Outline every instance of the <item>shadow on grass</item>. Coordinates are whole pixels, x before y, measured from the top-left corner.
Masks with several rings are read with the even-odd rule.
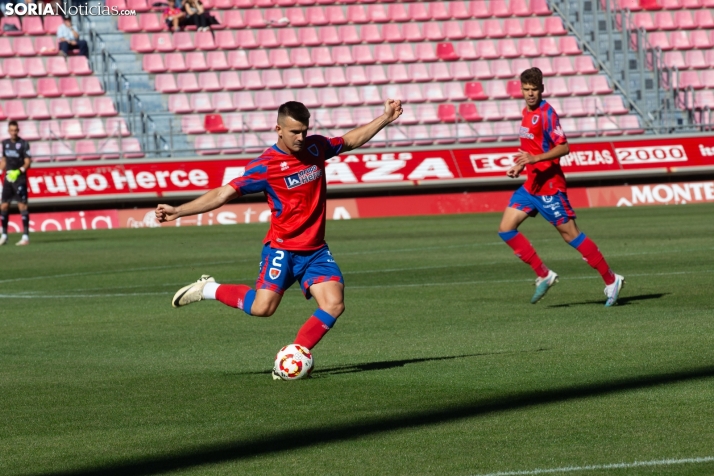
[[[384,361],[351,364],[329,367],[319,368],[312,372],[312,376],[315,377],[367,371],[384,370],[402,367],[408,364],[412,364],[436,361],[452,360],[466,358],[486,356],[523,353],[540,352],[548,350],[543,348],[533,350],[515,351],[504,351],[480,353],[468,354],[452,356],[430,357],[411,359]],[[271,374],[272,370],[265,370],[261,371],[244,372],[226,373],[231,376],[240,375],[267,375]]]
[[[138,476],[159,474],[207,465],[244,460],[260,455],[280,453],[301,448],[344,441],[406,429],[417,429],[487,415],[519,410],[527,408],[638,390],[714,377],[714,365],[675,372],[636,376],[591,384],[585,384],[505,395],[486,399],[477,399],[457,405],[395,416],[327,427],[305,428],[302,432],[310,438],[296,438],[294,431],[279,432],[256,440],[244,439],[222,444],[190,448],[175,453],[65,472],[41,473],[45,476],[100,476],[129,475]]]
[[[618,301],[617,306],[624,306],[634,302],[646,300],[659,299],[672,293],[655,293],[649,294],[622,297]],[[604,298],[601,300],[595,300],[572,303],[559,304],[548,306],[550,308],[567,308],[572,306],[589,305],[597,304],[598,305],[603,306],[605,302]]]

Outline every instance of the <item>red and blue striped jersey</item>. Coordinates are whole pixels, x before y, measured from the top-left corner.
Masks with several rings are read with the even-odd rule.
[[[326,189],[325,164],[326,160],[339,154],[344,146],[344,140],[340,138],[328,138],[317,135],[306,137],[302,150],[295,156],[281,150],[275,145],[265,150],[260,157],[251,161],[246,168],[244,175],[231,181],[230,184],[240,196],[252,193],[264,192],[272,212],[270,228],[263,243],[270,243],[271,247],[294,251],[306,251],[318,249],[325,245]]]
[[[561,126],[557,112],[543,99],[536,110],[531,111],[526,107],[523,111],[523,119],[519,132],[521,149],[533,155],[542,154],[552,150],[555,146],[568,143]],[[566,181],[558,158],[526,165],[527,179],[523,187],[530,193],[536,195],[555,195],[558,191],[566,193]]]

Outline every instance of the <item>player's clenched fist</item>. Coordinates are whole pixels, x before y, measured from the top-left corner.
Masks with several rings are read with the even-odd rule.
[[[169,205],[163,204],[159,204],[155,211],[155,215],[158,221],[162,223],[165,222],[172,221],[178,218],[179,216],[178,210],[174,207]]]
[[[385,115],[389,118],[389,122],[396,120],[403,112],[400,100],[388,99],[385,103]]]

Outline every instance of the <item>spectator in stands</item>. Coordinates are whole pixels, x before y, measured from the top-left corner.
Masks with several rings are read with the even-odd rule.
[[[163,12],[164,21],[169,29],[170,30],[177,30],[182,27],[186,25],[186,15],[180,8],[176,7],[167,7]]]
[[[183,5],[182,7],[186,14],[187,24],[192,24],[196,26],[198,31],[206,31],[210,30],[210,25],[218,23],[215,18],[206,12],[204,7],[200,0],[183,0]]]
[[[64,23],[58,27],[57,34],[60,52],[66,57],[71,50],[78,49],[80,54],[88,58],[88,46],[86,41],[79,39],[79,33],[72,27],[72,21],[70,17],[63,17]]]

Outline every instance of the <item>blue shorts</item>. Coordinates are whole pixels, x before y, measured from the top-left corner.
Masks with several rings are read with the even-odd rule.
[[[256,282],[256,289],[267,289],[282,295],[293,283],[298,282],[307,300],[312,297],[309,289],[311,285],[329,281],[337,281],[344,284],[343,276],[331,253],[326,245],[317,250],[307,251],[293,251],[271,248],[269,243],[264,245],[262,253],[259,271],[259,276]]]
[[[514,192],[509,203],[508,207],[517,209],[523,211],[531,216],[535,216],[539,213],[549,222],[554,226],[558,226],[566,223],[571,219],[575,219],[576,215],[570,204],[566,193],[559,192],[554,195],[534,195],[530,193],[522,186]]]

